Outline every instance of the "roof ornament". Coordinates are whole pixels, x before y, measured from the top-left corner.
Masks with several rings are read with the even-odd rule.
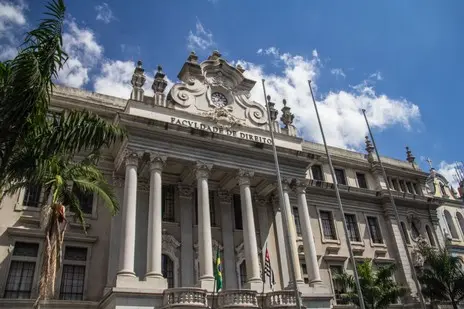
[[[142,66],[142,62],[143,61],[139,60],[132,76],[131,83],[133,87],[133,89],[131,95],[131,100],[143,101],[143,94],[144,92],[143,88],[142,88],[146,80],[145,76],[144,75],[144,70]]]
[[[373,163],[374,161],[374,146],[373,146],[371,141],[370,141],[368,136],[366,134],[365,139],[366,148],[365,149],[367,153],[367,158],[369,163]]]
[[[409,147],[407,146],[406,145],[406,151],[407,157],[406,159],[409,163],[414,164],[415,158],[415,156],[413,156],[411,151]]]
[[[277,119],[278,111],[275,107],[275,103],[271,101],[271,96],[269,95],[267,95],[267,100],[270,112],[271,121],[275,121]]]
[[[281,109],[282,113],[282,115],[280,119],[285,125],[285,128],[287,128],[291,125],[292,125],[294,118],[294,114],[293,114],[290,112],[291,108],[287,106],[287,102],[284,98],[283,100],[283,105],[285,106]]]
[[[215,60],[219,59],[222,55],[221,54],[218,50],[214,50],[210,56],[209,55],[208,60]]]
[[[157,74],[156,72],[155,77],[152,86],[153,91],[154,89],[155,94],[158,94],[163,93],[167,85],[167,82],[165,78],[166,74],[163,71],[161,65],[158,65],[157,70]]]
[[[198,57],[194,51],[191,51],[191,52],[188,57],[187,61],[192,63],[196,63],[194,64],[198,63]]]
[[[237,64],[236,68],[240,73],[244,73],[245,71],[245,69],[239,64]]]

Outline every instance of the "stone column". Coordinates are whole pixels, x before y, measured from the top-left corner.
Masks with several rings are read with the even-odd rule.
[[[137,191],[137,171],[139,158],[136,153],[129,153],[125,159],[125,176],[124,195],[122,209],[122,231],[121,236],[120,259],[118,276],[135,277],[134,268],[135,243],[136,213]]]
[[[275,194],[272,199],[273,204],[274,208],[275,218],[274,217],[276,228],[278,253],[280,270],[281,285],[281,289],[289,285],[290,279],[289,273],[290,269],[288,259],[288,251],[286,247],[286,238],[284,229],[283,225],[282,208],[281,210],[278,197]]]
[[[253,172],[245,170],[240,170],[238,174],[239,185],[240,187],[241,203],[243,226],[244,249],[245,253],[247,274],[247,288],[255,290],[259,290],[262,289],[262,280],[260,275],[259,262],[259,258],[257,244],[252,201],[250,186],[250,178],[253,177]]]
[[[213,262],[211,225],[210,214],[209,195],[208,178],[212,165],[208,165],[203,163],[197,163],[196,167],[198,208],[198,233],[199,255],[200,287],[209,291],[212,291],[214,287]]]
[[[151,155],[150,168],[150,181],[149,204],[148,224],[147,247],[147,268],[146,279],[157,288],[166,288],[166,281],[163,277],[162,272],[162,170],[165,164],[166,158],[165,156],[155,155]]]
[[[224,269],[224,289],[227,290],[236,289],[238,285],[236,273],[235,269],[234,234],[233,227],[232,198],[230,193],[226,191],[220,190],[218,193],[220,201],[221,215],[222,220],[221,225],[223,244],[224,252],[223,250],[224,257],[224,261],[223,265]]]
[[[182,287],[193,287],[195,282],[194,277],[194,266],[193,243],[193,214],[192,210],[194,206],[192,196],[193,198],[193,188],[186,185],[179,184],[178,188],[179,194],[179,200],[181,213],[180,214],[181,240],[182,245],[181,248],[181,277]]]
[[[318,262],[317,257],[315,244],[312,230],[311,223],[306,197],[306,188],[307,182],[298,182],[296,188],[297,197],[298,203],[298,210],[300,221],[302,233],[303,242],[304,246],[305,260],[308,270],[309,278],[311,283],[319,283],[322,281],[320,275]]]
[[[290,244],[293,248],[292,252],[289,251],[289,258],[293,259],[294,264],[295,268],[295,279],[297,284],[305,283],[304,282],[301,275],[300,263],[298,251],[296,230],[290,202],[289,193],[290,188],[288,182],[284,180],[283,183],[283,192],[284,204],[285,210],[288,215],[288,224],[290,236],[289,238]]]

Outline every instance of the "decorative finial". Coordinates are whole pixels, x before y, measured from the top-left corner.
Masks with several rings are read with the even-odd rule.
[[[245,71],[245,69],[239,64],[237,64],[236,68],[240,73],[244,73]]]
[[[428,163],[431,170],[433,169],[432,162],[433,161],[429,158],[428,157],[425,161]]]
[[[188,57],[187,61],[193,63],[197,63],[198,61],[198,56],[194,53],[196,52],[192,51],[191,52]]]
[[[410,163],[413,164],[415,160],[415,156],[413,156],[411,151],[410,150],[408,146],[406,146],[406,152],[407,156],[406,160]]]
[[[267,95],[267,100],[270,112],[271,121],[275,121],[277,119],[278,111],[279,110],[275,109],[275,103],[273,102],[271,102],[271,96],[269,95]]]
[[[137,63],[136,67],[132,76],[131,83],[133,87],[132,93],[131,94],[131,98],[132,100],[143,101],[143,95],[144,91],[143,88],[142,88],[146,80],[145,76],[144,75],[144,70],[142,66],[142,62],[140,59]]]
[[[154,89],[155,94],[159,94],[163,93],[167,85],[167,81],[165,79],[166,74],[162,71],[162,67],[163,66],[159,65],[157,67],[157,72],[155,75],[155,77],[152,86],[153,91]]]
[[[209,55],[208,60],[215,60],[219,59],[222,55],[221,54],[218,50],[214,50],[210,56]]]
[[[365,150],[366,150],[368,154],[372,154],[374,150],[374,147],[369,139],[369,137],[367,136],[365,136],[365,142],[366,146]]]
[[[284,107],[280,110],[282,111],[282,115],[280,119],[285,125],[286,129],[287,128],[293,123],[294,118],[294,114],[293,114],[290,112],[291,108],[286,106],[287,103],[285,99],[283,101]]]

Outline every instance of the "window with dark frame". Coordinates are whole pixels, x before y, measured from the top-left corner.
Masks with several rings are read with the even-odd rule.
[[[30,243],[16,242],[14,247],[8,275],[5,286],[4,298],[21,299],[30,299],[33,283],[39,247],[38,243]]]
[[[93,206],[93,195],[94,194],[81,191],[76,185],[73,185],[73,189],[72,189],[78,200],[81,209],[84,214],[92,214]]]
[[[400,191],[399,190],[398,180],[396,178],[392,178],[393,189],[396,191]]]
[[[298,208],[294,207],[293,210],[293,214],[297,235],[301,235],[301,227],[299,215],[298,210]]]
[[[346,293],[347,292],[345,288],[340,282],[336,280],[337,276],[343,274],[343,267],[340,265],[330,265],[329,268],[331,274],[333,289],[334,291],[336,304],[340,305],[345,303],[342,298],[342,295]]]
[[[343,169],[335,168],[334,170],[337,181],[337,183],[342,185],[346,185],[345,171]]]
[[[166,278],[168,284],[168,288],[174,288],[174,264],[170,257],[164,254],[162,254],[162,273],[164,278]]]
[[[377,218],[368,216],[367,218],[369,230],[371,237],[372,242],[378,244],[382,244],[383,242],[382,235],[381,235],[379,223]]]
[[[404,180],[399,180],[399,184],[402,192],[407,192],[406,186]]]
[[[368,187],[367,188],[367,183],[366,178],[364,173],[358,173],[357,171],[356,175],[358,183],[358,186],[361,188],[367,189]]]
[[[166,185],[162,185],[162,220],[166,222],[175,222],[175,186],[170,184]]]
[[[333,220],[332,212],[328,211],[320,211],[320,216],[323,233],[325,239],[331,240],[335,240],[337,239]]]
[[[348,236],[351,242],[360,242],[360,235],[355,214],[345,214],[347,228],[348,232]]]
[[[247,281],[247,275],[246,264],[245,260],[240,264],[239,269],[240,267],[240,288],[243,289],[244,289],[245,285]]]
[[[311,169],[314,181],[315,180],[321,181],[325,180],[323,178],[322,168],[321,165],[315,165],[311,166]]]
[[[414,194],[414,189],[413,191],[412,183],[410,182],[406,182],[406,186],[409,192],[409,193]]]
[[[217,226],[216,217],[216,195],[215,191],[210,190],[209,193],[210,212],[210,214],[211,226],[215,227]]]
[[[242,216],[241,207],[241,202],[240,195],[238,194],[234,194],[233,197],[234,218],[235,225],[235,229],[240,230],[244,229],[243,228]]]
[[[32,207],[39,207],[40,203],[41,190],[41,186],[35,185],[28,185],[25,190],[23,202],[23,206]]]
[[[66,246],[65,249],[62,271],[60,291],[59,299],[63,300],[83,300],[84,295],[85,275],[87,256],[87,249],[85,248]]]

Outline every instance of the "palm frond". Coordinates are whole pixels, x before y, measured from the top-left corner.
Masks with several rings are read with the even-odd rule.
[[[111,186],[105,181],[91,181],[85,178],[74,179],[74,183],[82,192],[89,193],[94,193],[103,200],[106,206],[110,211],[113,215],[116,214],[119,208],[117,200],[113,190]]]

